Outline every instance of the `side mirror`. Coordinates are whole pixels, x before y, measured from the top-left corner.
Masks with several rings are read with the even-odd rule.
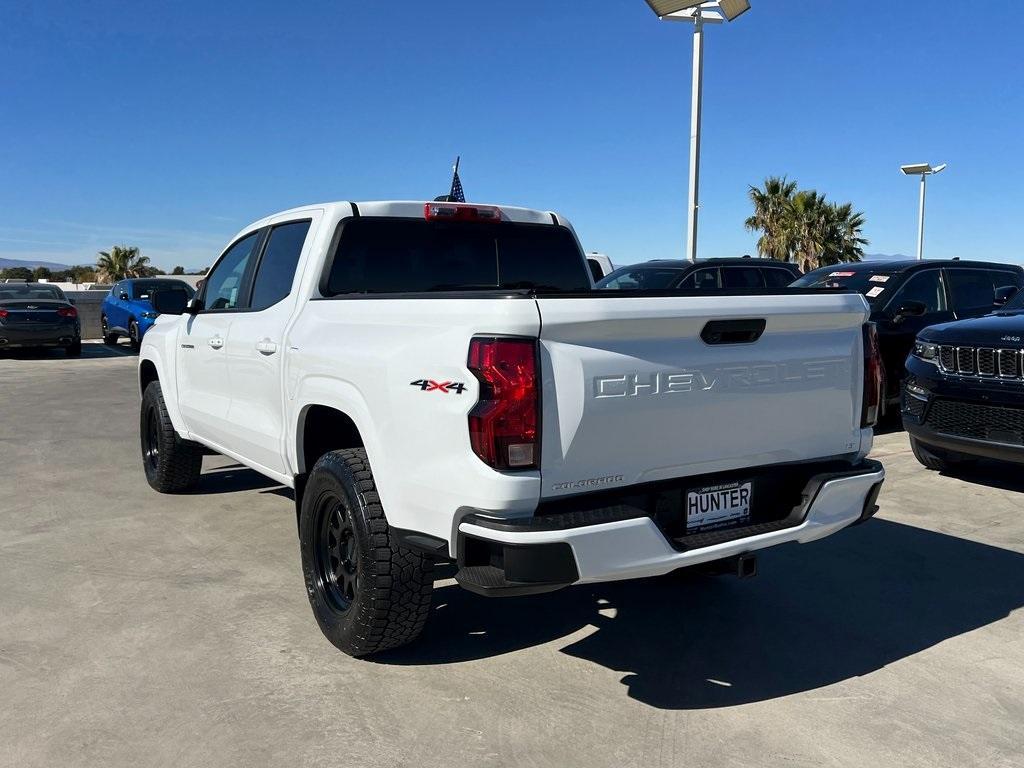
[[[899,305],[893,317],[893,322],[898,323],[907,317],[918,317],[924,315],[927,310],[927,306],[922,302],[908,300]]]
[[[168,314],[181,315],[186,311],[187,305],[187,296],[183,291],[169,290],[156,291],[150,296],[150,301],[155,311],[161,314]]]
[[[203,300],[197,297],[188,300],[185,306],[185,313],[193,316],[198,314],[204,310],[205,306]]]
[[[127,292],[123,291],[119,294],[120,301],[121,300],[125,301],[129,300],[129,295]]]
[[[1002,307],[1012,298],[1013,298],[1020,289],[1016,286],[1008,285],[1010,286],[1003,286],[995,289],[993,303],[993,307]]]

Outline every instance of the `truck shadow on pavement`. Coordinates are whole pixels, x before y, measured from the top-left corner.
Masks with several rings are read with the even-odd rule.
[[[199,495],[213,495],[246,491],[268,489],[272,492],[283,487],[276,481],[240,464],[229,465],[204,469],[195,488],[190,492]]]
[[[526,598],[484,599],[447,585],[436,591],[432,618],[418,643],[379,659],[384,663],[417,665],[449,663],[500,655],[587,632],[561,648],[562,652],[619,672],[630,697],[654,707],[683,710],[735,706],[812,690],[874,671],[947,640],[997,621],[1024,604],[1024,554],[902,524],[877,519],[810,545],[789,544],[761,555],[761,575],[752,580],[674,574],[658,579],[574,587],[552,594]]]
[[[981,460],[974,464],[940,473],[942,476],[997,489],[1018,492],[1024,492],[1024,475],[1021,471],[1020,465],[985,460]]]

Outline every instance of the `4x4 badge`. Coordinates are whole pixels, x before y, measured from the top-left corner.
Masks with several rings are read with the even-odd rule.
[[[451,381],[440,382],[424,379],[420,379],[409,383],[411,386],[415,386],[426,392],[437,391],[443,393],[454,392],[461,395],[465,389],[465,384],[461,382],[449,382]]]

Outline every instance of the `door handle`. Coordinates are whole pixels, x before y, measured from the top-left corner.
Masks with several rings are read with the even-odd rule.
[[[214,336],[216,337],[211,337],[208,341],[209,346],[214,349],[219,349],[223,347],[224,342],[222,338],[218,336]]]
[[[256,349],[260,354],[268,356],[274,354],[277,350],[277,344],[268,338],[264,338],[264,339],[256,343]]]

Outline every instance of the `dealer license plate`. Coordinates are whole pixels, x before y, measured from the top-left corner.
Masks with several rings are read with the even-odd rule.
[[[749,520],[750,516],[752,489],[751,481],[695,489],[687,493],[686,514],[686,528],[688,532],[704,531],[716,528],[738,525]]]

